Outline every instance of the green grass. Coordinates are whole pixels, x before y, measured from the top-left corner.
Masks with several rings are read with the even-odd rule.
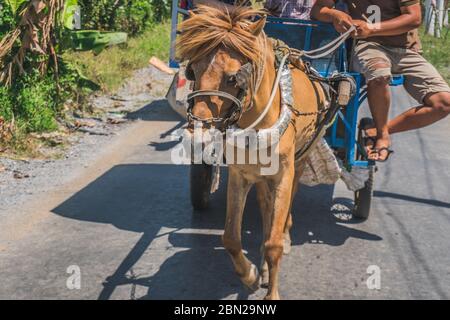
[[[7,122],[14,122],[13,134],[4,139],[0,139],[0,150],[6,150],[7,154],[35,157],[40,155],[38,149],[42,142],[32,138],[30,133],[45,132],[57,130],[58,126],[56,119],[60,116],[64,101],[70,99],[80,105],[73,105],[78,108],[83,108],[84,97],[91,92],[92,86],[84,87],[90,81],[96,82],[104,92],[113,92],[120,87],[131,74],[136,70],[147,66],[150,58],[155,56],[163,60],[168,60],[170,45],[170,24],[166,22],[151,27],[137,37],[130,38],[126,45],[111,47],[96,55],[91,52],[65,52],[60,65],[60,90],[58,91],[54,80],[51,74],[40,79],[35,72],[28,74],[17,80],[10,89],[0,85],[0,117]],[[75,70],[80,70],[85,78],[82,82]]]
[[[448,82],[450,83],[450,32],[447,39],[441,39],[430,36],[425,33],[423,27],[421,30],[421,36],[423,47],[424,53],[424,57],[435,66]],[[444,36],[446,31],[444,30]]]
[[[69,52],[64,55],[64,59],[81,67],[83,75],[100,85],[101,89],[107,92],[115,92],[125,80],[132,75],[133,71],[147,66],[151,56],[155,56],[164,61],[168,60],[170,45],[170,23],[166,22],[151,27],[138,37],[129,39],[127,45],[123,46],[109,48],[105,50],[98,55],[95,55],[91,52]]]
[[[13,155],[21,155],[35,157],[39,156],[38,147],[38,143],[31,138],[30,133],[41,133],[54,131],[58,129],[57,117],[62,108],[62,104],[65,98],[61,95],[65,93],[69,94],[68,88],[63,84],[67,79],[67,73],[60,78],[60,85],[58,90],[55,80],[52,75],[48,75],[41,77],[36,71],[22,76],[16,80],[10,88],[4,86],[0,88],[0,117],[6,123],[6,127],[0,126],[0,150],[6,154]]]

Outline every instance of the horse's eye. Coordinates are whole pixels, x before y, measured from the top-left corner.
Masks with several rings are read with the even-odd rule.
[[[236,76],[234,75],[232,76],[230,76],[227,80],[227,84],[230,85],[236,85]]]

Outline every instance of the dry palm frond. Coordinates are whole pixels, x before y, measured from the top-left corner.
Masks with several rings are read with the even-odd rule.
[[[3,142],[7,142],[11,140],[13,136],[14,132],[14,126],[15,126],[13,117],[12,121],[6,122],[1,116],[0,118],[0,143]]]
[[[46,72],[50,62],[54,63],[55,69],[57,72],[57,61],[56,52],[54,46],[54,33],[57,27],[58,15],[64,8],[64,0],[31,0],[20,13],[20,24],[3,38],[0,43],[0,82],[10,86],[14,77],[18,73],[20,74],[24,72],[23,65],[26,54],[31,53],[45,57],[41,61],[38,66],[39,71],[43,74]],[[20,45],[15,52],[15,45],[20,37]]]

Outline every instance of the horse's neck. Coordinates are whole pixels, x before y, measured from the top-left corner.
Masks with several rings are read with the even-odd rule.
[[[267,51],[265,62],[265,68],[261,84],[254,97],[254,101],[253,108],[247,112],[244,113],[239,123],[239,127],[244,128],[248,127],[256,121],[264,111],[270,98],[273,89],[273,85],[275,81],[277,70],[275,70],[275,57],[272,45],[268,40],[266,49]],[[273,103],[264,119],[256,126],[256,129],[263,129],[272,127],[279,118],[281,108],[279,87]]]

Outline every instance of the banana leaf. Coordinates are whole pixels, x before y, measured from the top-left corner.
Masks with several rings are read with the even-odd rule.
[[[9,5],[14,15],[15,15],[20,8],[23,3],[28,2],[28,0],[6,0],[6,1]]]
[[[64,27],[70,30],[73,30],[75,26],[74,27],[74,22],[75,14],[78,8],[79,8],[78,4],[78,0],[66,0],[65,3],[64,11],[62,16],[62,20]]]
[[[127,33],[115,32],[102,32],[94,30],[84,30],[80,31],[70,31],[70,47],[75,50],[80,51],[92,51],[96,54],[98,54],[107,47],[127,42],[128,37]]]

